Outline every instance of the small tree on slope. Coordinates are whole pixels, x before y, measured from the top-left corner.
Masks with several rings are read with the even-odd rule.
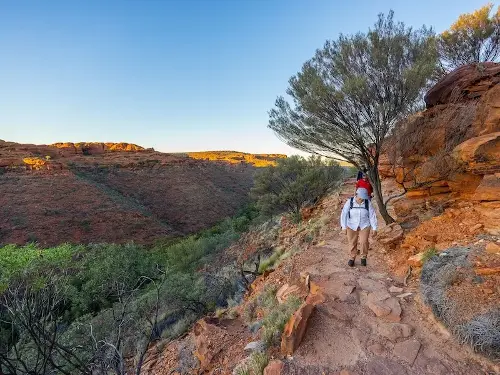
[[[340,35],[339,40],[326,42],[324,47],[318,50],[313,58],[304,64],[302,70],[290,79],[288,93],[294,101],[292,106],[282,97],[278,97],[275,108],[270,111],[269,127],[283,140],[291,146],[312,153],[336,159],[344,158],[359,168],[366,167],[373,186],[379,209],[386,223],[395,221],[388,213],[382,195],[378,166],[380,155],[384,141],[398,121],[419,108],[424,89],[436,69],[438,59],[433,31],[424,27],[417,30],[405,27],[403,23],[394,22],[392,10],[387,16],[380,15],[377,23],[365,34],[361,33],[351,36]]]

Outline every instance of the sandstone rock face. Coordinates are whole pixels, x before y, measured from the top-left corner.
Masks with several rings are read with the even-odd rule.
[[[432,88],[428,92],[424,98],[427,108],[435,106],[439,104],[448,104],[454,95],[462,97],[473,98],[486,92],[490,88],[498,83],[500,79],[498,76],[500,73],[500,64],[486,62],[479,68],[474,64],[465,65],[456,69],[442,79]]]
[[[472,198],[473,200],[478,201],[500,201],[500,173],[494,173],[496,174],[488,175],[484,176],[480,184],[477,188]]]
[[[207,319],[203,319],[198,321],[194,327],[193,331],[195,346],[196,348],[194,354],[198,360],[200,364],[200,368],[204,370],[205,369],[209,368],[211,362],[213,358],[217,353],[218,348],[216,348],[211,340],[215,334],[215,331],[221,330],[217,326],[213,324]]]
[[[393,200],[394,211],[405,229],[413,228],[432,217],[450,217],[452,210],[448,208],[465,203],[476,213],[475,221],[465,220],[462,212],[453,219],[463,226],[453,229],[467,229],[470,236],[484,232],[494,235],[500,235],[500,63],[462,66],[442,79],[426,94],[427,109],[413,116],[396,128],[390,140],[386,142],[380,162],[380,170],[386,184],[392,187],[391,196],[400,191],[402,183],[407,191],[403,197]],[[421,267],[421,252],[433,247],[439,249],[450,245],[450,241],[443,242],[443,236],[437,241],[419,238],[409,242],[408,235],[401,246],[407,255],[418,254],[407,260],[410,265]],[[392,248],[390,232],[386,235],[381,235],[379,242]]]
[[[468,171],[477,174],[488,174],[500,171],[500,133],[499,131],[487,134],[469,139],[455,147],[453,151],[453,156],[457,161],[465,166]]]

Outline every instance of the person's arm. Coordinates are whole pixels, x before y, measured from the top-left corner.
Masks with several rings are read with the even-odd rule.
[[[340,217],[340,222],[342,230],[346,230],[347,226],[347,221],[350,204],[349,203],[349,199],[345,204],[342,210]]]
[[[377,227],[377,217],[376,212],[371,202],[369,200],[369,214],[370,224],[372,229],[375,233],[376,235]]]

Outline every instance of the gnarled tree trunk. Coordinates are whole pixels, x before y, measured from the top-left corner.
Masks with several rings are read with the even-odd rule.
[[[395,219],[391,217],[387,210],[383,197],[382,192],[381,182],[379,174],[378,168],[375,164],[368,172],[369,176],[374,192],[374,196],[380,213],[386,224],[389,224],[395,222]]]

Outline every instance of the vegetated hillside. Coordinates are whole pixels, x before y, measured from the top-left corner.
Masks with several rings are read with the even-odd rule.
[[[249,190],[253,183],[254,167],[245,163],[237,165],[197,160],[185,156],[167,154],[125,143],[61,143],[53,145],[27,145],[0,141],[0,243],[23,243],[34,240],[45,246],[66,242],[77,243],[114,242],[123,243],[132,240],[141,243],[150,243],[159,238],[180,236],[204,229],[233,214],[247,202]]]
[[[276,161],[281,158],[285,158],[288,156],[281,154],[252,154],[234,151],[208,151],[204,152],[190,152],[186,154],[191,158],[198,159],[216,161],[226,161],[232,163],[248,163],[253,165],[256,167],[263,167],[272,166],[276,165]]]

